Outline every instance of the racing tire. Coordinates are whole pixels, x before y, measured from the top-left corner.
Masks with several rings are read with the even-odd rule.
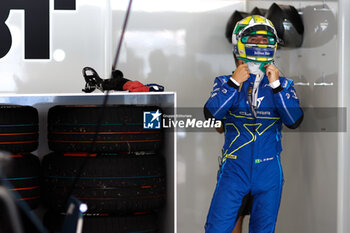
[[[13,153],[28,152],[32,152],[38,148],[38,111],[34,108],[30,106],[10,105],[0,105],[0,150],[8,151]]]
[[[80,200],[88,205],[88,213],[127,213],[131,212],[152,210],[161,208],[165,202],[166,191],[165,182],[165,174],[164,159],[162,156],[154,154],[150,155],[117,155],[107,156],[76,154],[66,154],[52,153],[44,157],[42,164],[43,174],[43,199],[47,207],[57,212],[63,212],[66,208],[64,203],[71,191],[75,179],[82,164],[86,164],[76,184],[72,194]]]
[[[105,108],[101,106],[93,106],[55,106],[50,109],[48,113],[48,138],[49,148],[54,151],[61,152],[120,152],[151,151],[156,151],[160,148],[162,140],[162,129],[144,129],[143,122],[143,118],[144,112],[155,112],[160,109],[155,106],[116,105],[110,105]],[[160,127],[160,118],[158,118],[157,125]]]
[[[133,214],[121,216],[84,216],[83,221],[83,229],[82,233],[128,233],[135,232],[150,233],[154,233],[158,232],[156,214],[151,213],[145,214]],[[65,214],[57,214],[53,212],[47,212],[44,216],[44,224],[50,233],[57,233],[61,230],[64,220]]]
[[[17,200],[22,201],[26,201],[30,208],[34,209],[39,206],[40,202],[40,162],[38,157],[32,154],[17,154],[15,155],[11,155],[11,160],[5,165],[3,169],[3,173],[5,177],[0,178],[0,183],[5,182],[3,181],[9,182],[12,187],[8,187],[15,192],[16,190],[19,195]]]

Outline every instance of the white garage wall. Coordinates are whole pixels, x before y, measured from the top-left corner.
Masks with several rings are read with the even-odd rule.
[[[51,59],[45,60],[24,60],[24,16],[25,12],[22,10],[11,10],[10,14],[6,22],[11,32],[13,41],[11,49],[7,55],[0,60],[0,76],[1,80],[0,93],[80,93],[85,84],[81,71],[84,66],[91,66],[98,70],[101,76],[105,76],[105,64],[110,63],[106,55],[109,51],[108,46],[110,42],[105,40],[105,35],[108,31],[109,0],[96,1],[92,0],[76,0],[77,7],[77,11],[60,11],[54,10],[54,0],[50,0],[50,38],[51,36],[50,55]]]

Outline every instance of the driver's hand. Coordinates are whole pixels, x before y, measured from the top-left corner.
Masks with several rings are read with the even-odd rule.
[[[246,81],[249,77],[249,71],[248,64],[246,63],[244,64],[240,64],[232,75],[232,78],[240,84],[241,84]]]
[[[266,74],[268,77],[269,83],[271,83],[277,80],[279,80],[279,72],[278,68],[271,64],[268,64],[264,66],[266,70]]]
[[[221,134],[225,132],[224,124],[222,123],[220,127],[216,128],[215,128],[217,132]]]

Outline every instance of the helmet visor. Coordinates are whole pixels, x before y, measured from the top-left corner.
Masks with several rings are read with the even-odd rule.
[[[265,34],[250,34],[252,35],[243,36],[241,40],[243,44],[260,44],[271,45],[275,45],[277,42],[275,37],[271,35]]]

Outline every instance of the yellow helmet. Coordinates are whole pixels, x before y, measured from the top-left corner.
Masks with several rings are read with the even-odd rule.
[[[257,15],[253,15],[245,18],[237,22],[232,35],[233,51],[237,58],[249,62],[255,62],[268,63],[272,62],[277,49],[277,45],[279,41],[276,30],[273,25],[271,21],[262,16]],[[268,43],[266,44],[259,44],[248,43],[248,37],[253,35],[262,35],[267,37]]]

